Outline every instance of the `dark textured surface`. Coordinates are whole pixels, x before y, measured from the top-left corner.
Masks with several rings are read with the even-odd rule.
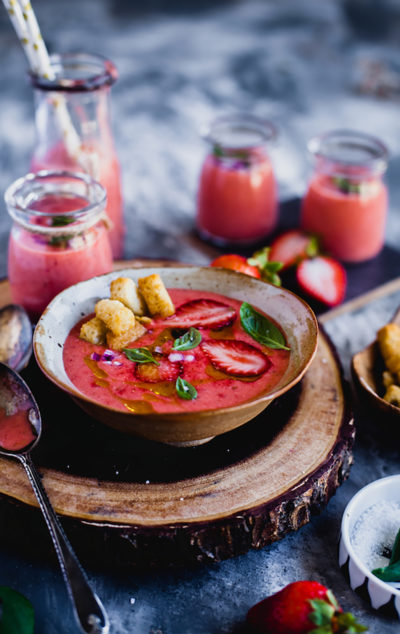
[[[388,176],[392,200],[386,242],[396,250],[400,242],[400,224],[397,207],[400,199],[399,49],[400,5],[396,0],[301,0],[219,2],[104,0],[37,0],[34,5],[51,50],[90,50],[110,56],[120,69],[120,79],[113,92],[114,131],[123,172],[128,231],[125,256],[171,257],[198,263],[208,262],[214,250],[203,247],[192,234],[196,185],[204,149],[198,134],[200,126],[212,116],[241,109],[272,118],[280,128],[279,141],[272,150],[282,201],[302,195],[309,170],[305,150],[306,140],[312,135],[334,127],[350,127],[373,132],[389,145],[392,155]],[[341,487],[324,512],[303,529],[272,546],[213,566],[174,572],[90,573],[90,578],[108,608],[112,623],[111,634],[218,634],[240,632],[245,614],[250,605],[292,580],[312,577],[332,587],[345,607],[354,610],[374,634],[393,634],[399,631],[399,623],[376,614],[349,588],[337,564],[337,540],[342,512],[350,497],[367,482],[400,471],[399,450],[364,416],[360,418],[354,465],[349,480]],[[4,10],[0,14],[0,57],[1,61],[0,190],[26,171],[34,139],[32,92],[24,77],[25,61]],[[35,560],[35,543],[26,524],[26,542],[30,548],[24,557],[0,547],[0,583],[14,587],[30,598],[36,610],[36,634],[72,634],[77,631],[59,569]],[[399,294],[353,315],[340,317],[327,326],[347,370],[351,354],[371,341],[377,328],[390,318],[400,301]],[[6,246],[9,223],[1,203],[0,228],[0,275],[6,275]],[[394,277],[400,274],[397,254],[392,252],[383,276]],[[372,262],[367,274],[359,269],[362,283],[378,274]]]

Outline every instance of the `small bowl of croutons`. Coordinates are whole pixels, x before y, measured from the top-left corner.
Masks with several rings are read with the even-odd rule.
[[[70,395],[91,416],[120,431],[164,443],[193,446],[240,426],[256,416],[274,399],[293,387],[305,373],[316,352],[318,327],[314,314],[304,301],[289,291],[229,270],[194,267],[128,269],[111,273],[79,283],[63,291],[49,305],[38,322],[34,335],[34,351],[39,366],[47,377]]]
[[[380,328],[377,334],[377,339],[364,349],[353,356],[351,368],[354,381],[366,404],[378,413],[387,415],[385,417],[389,422],[400,417],[400,310],[398,310],[391,321]]]

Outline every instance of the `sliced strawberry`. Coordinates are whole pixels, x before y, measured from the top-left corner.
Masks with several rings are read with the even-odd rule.
[[[305,258],[315,256],[318,251],[318,244],[316,238],[298,229],[294,229],[286,232],[277,237],[273,242],[270,249],[269,257],[270,261],[281,261],[283,265],[282,269],[286,269],[294,265]]]
[[[181,372],[182,368],[181,364],[176,362],[172,362],[165,357],[156,358],[159,364],[151,363],[137,363],[135,371],[136,377],[143,382],[154,383],[169,381],[176,381]]]
[[[260,350],[249,344],[243,341],[233,340],[221,340],[204,341],[200,347],[214,367],[227,373],[235,376],[252,377],[257,376],[265,372],[271,366],[271,362]]]
[[[332,258],[325,256],[318,256],[311,259],[303,260],[299,265],[296,272],[297,280],[301,288],[317,300],[329,306],[334,306],[342,302],[344,298],[346,290],[346,271],[340,263]]]
[[[243,256],[235,254],[228,254],[224,255],[221,255],[211,262],[210,266],[215,267],[219,267],[236,271],[257,278],[261,279],[261,273],[258,267],[253,265],[249,264],[247,259]]]
[[[166,320],[166,324],[171,327],[178,328],[187,328],[191,327],[216,329],[231,325],[235,320],[237,316],[236,310],[232,307],[217,301],[206,299],[201,299],[188,302],[178,307],[175,314]]]

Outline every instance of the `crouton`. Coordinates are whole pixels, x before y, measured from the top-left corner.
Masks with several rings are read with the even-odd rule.
[[[392,374],[387,370],[383,372],[382,377],[382,382],[384,387],[387,388],[394,384],[394,378]]]
[[[141,296],[135,283],[131,278],[119,277],[111,282],[110,287],[110,296],[112,300],[117,300],[124,304],[128,308],[136,315],[144,315],[146,312],[146,305],[143,298]]]
[[[137,321],[134,326],[128,330],[123,332],[119,335],[114,335],[112,332],[108,331],[106,336],[107,342],[108,347],[114,350],[120,351],[124,348],[129,344],[137,340],[147,332],[146,328]]]
[[[388,387],[384,396],[384,400],[391,404],[397,406],[395,407],[400,407],[400,387],[397,385],[392,384],[392,385]]]
[[[97,317],[95,317],[90,320],[84,323],[81,327],[79,336],[84,340],[90,343],[100,345],[105,344],[107,328],[105,324],[102,320]]]
[[[398,383],[400,383],[400,327],[396,324],[390,323],[380,329],[377,334],[377,338],[383,359],[387,368],[395,377]]]
[[[175,313],[175,308],[166,288],[161,278],[158,274],[153,274],[144,278],[139,278],[138,283],[139,289],[143,296],[151,315],[158,315],[162,317],[168,317]]]
[[[117,300],[102,299],[95,306],[95,310],[96,316],[100,318],[114,335],[119,335],[131,329],[135,324],[135,318],[133,312]]]

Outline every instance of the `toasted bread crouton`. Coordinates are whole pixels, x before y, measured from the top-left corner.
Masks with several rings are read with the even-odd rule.
[[[387,370],[383,372],[382,377],[382,381],[383,385],[386,389],[390,387],[390,386],[394,384],[394,378],[392,374]]]
[[[377,338],[383,359],[387,368],[395,377],[400,384],[400,327],[396,324],[390,323],[380,329],[377,334]]]
[[[124,348],[129,344],[135,341],[145,334],[147,330],[143,325],[138,322],[136,322],[134,326],[130,329],[124,332],[119,335],[114,335],[112,332],[108,331],[106,336],[107,342],[107,346],[113,350],[120,351]]]
[[[105,344],[107,328],[105,324],[102,320],[97,317],[95,317],[90,320],[84,323],[81,327],[79,336],[84,340],[90,343],[100,345]]]
[[[146,312],[146,305],[143,298],[141,296],[135,283],[131,278],[119,277],[111,282],[110,287],[110,296],[112,300],[118,300],[131,310],[136,315],[144,315]]]
[[[388,387],[384,396],[384,400],[399,408],[400,404],[400,387],[397,385],[392,384],[392,385]]]
[[[175,313],[175,308],[167,290],[161,278],[158,274],[153,274],[144,278],[139,278],[138,283],[139,289],[143,296],[151,316],[158,315],[162,317],[168,317]]]
[[[109,330],[111,330],[114,335],[119,335],[131,329],[135,324],[135,317],[131,310],[124,306],[120,301],[104,299],[96,303],[95,308],[96,316],[100,318],[106,325]]]

